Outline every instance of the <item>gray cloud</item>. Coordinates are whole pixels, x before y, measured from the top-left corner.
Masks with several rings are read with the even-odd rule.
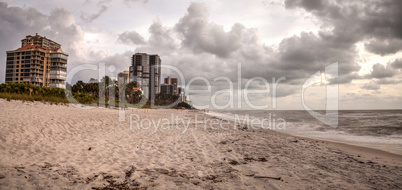
[[[311,11],[312,10],[320,10],[324,8],[324,1],[320,0],[293,0],[291,1],[285,1],[285,3],[286,7],[290,8],[294,8],[299,6],[303,7],[307,10]]]
[[[365,39],[370,39],[375,38],[375,40],[366,45],[369,51],[382,55],[390,53],[396,52],[402,49],[402,46],[397,46],[399,42],[390,42],[394,40],[402,39],[402,19],[402,13],[400,9],[402,6],[402,1],[396,0],[370,1],[342,1],[338,0],[334,1],[325,1],[315,4],[313,0],[286,0],[284,5],[288,8],[295,8],[300,7],[310,12],[322,21],[324,25],[322,26],[328,25],[333,27],[332,32],[338,43],[353,44],[358,41]],[[389,43],[380,42],[384,40],[388,41]]]
[[[367,75],[366,78],[379,78],[377,79],[391,77],[395,75],[396,74],[395,70],[390,67],[389,64],[386,66],[383,65],[379,63],[377,63],[372,66],[372,70],[371,74]]]
[[[208,12],[205,4],[201,3],[192,3],[187,10],[187,14],[183,17],[179,21],[175,28],[182,36],[182,45],[186,47],[191,48],[194,52],[198,53],[202,52],[206,52],[214,54],[220,57],[227,57],[233,52],[237,50],[241,47],[241,42],[242,34],[244,30],[244,26],[240,24],[235,24],[229,32],[225,32],[223,26],[208,21]]]
[[[104,12],[106,12],[108,8],[104,5],[100,6],[100,8],[98,12],[90,15],[83,15],[83,14],[79,17],[86,22],[90,23],[101,16]]]
[[[162,25],[161,21],[157,18],[149,28],[148,31],[150,35],[150,36],[146,44],[143,45],[136,48],[135,52],[147,52],[153,54],[158,54],[164,56],[170,56],[178,50],[179,46],[174,33],[172,29]],[[173,56],[172,59],[174,59]]]
[[[398,39],[394,38],[392,39],[378,39],[372,40],[368,43],[365,44],[365,47],[367,51],[384,56],[385,55],[390,54],[394,54],[401,50],[402,50],[402,39]]]
[[[362,89],[371,90],[378,90],[380,89],[380,85],[379,85],[374,82],[370,82],[370,83],[365,84],[361,87]]]
[[[138,32],[134,31],[126,31],[118,35],[118,41],[122,42],[126,44],[131,44],[129,43],[136,44],[144,44],[145,42],[145,40]]]
[[[396,69],[402,69],[402,59],[396,59],[392,64],[391,62],[391,66]]]
[[[398,84],[402,82],[402,80],[398,80],[392,79],[382,78],[384,79],[380,79],[375,82],[378,84],[385,84],[383,85],[392,84]]]

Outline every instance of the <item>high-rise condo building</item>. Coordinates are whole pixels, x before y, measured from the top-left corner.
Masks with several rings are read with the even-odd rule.
[[[7,51],[6,74],[5,82],[24,83],[30,83],[36,86],[40,86],[60,88],[65,88],[66,75],[68,54],[64,53],[61,48],[61,45],[51,40],[37,34],[34,36],[28,35],[25,39],[21,40],[22,43],[21,48],[11,51]]]
[[[160,93],[160,88],[161,66],[161,60],[158,54],[152,55],[144,53],[137,53],[132,56],[132,63],[129,70],[130,76],[129,75],[130,82],[136,81],[138,86],[143,90],[145,97],[151,100],[155,100],[155,95]]]

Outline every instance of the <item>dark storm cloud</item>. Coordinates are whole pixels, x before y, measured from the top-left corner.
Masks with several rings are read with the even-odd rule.
[[[396,71],[392,68],[389,65],[385,66],[379,63],[377,63],[372,66],[372,70],[371,74],[367,75],[366,78],[378,78],[378,79],[382,78],[386,78],[394,76],[396,73]]]
[[[402,6],[402,1],[396,0],[368,1],[343,1],[339,0],[335,1],[321,1],[318,3],[314,0],[286,0],[284,5],[288,8],[295,8],[300,7],[310,12],[323,22],[324,26],[327,25],[334,27],[332,32],[338,43],[353,44],[364,39],[372,39],[366,46],[368,51],[382,55],[396,52],[402,50],[402,46],[398,46],[399,42],[392,42],[402,39],[402,13],[400,10]]]
[[[398,59],[396,59],[392,64],[391,62],[391,66],[396,69],[402,69],[402,58]]]
[[[101,16],[104,12],[106,12],[108,8],[104,5],[102,5],[97,13],[96,13],[89,15],[81,15],[80,18],[86,22],[90,23]]]
[[[398,39],[394,38],[392,39],[376,39],[369,42],[365,44],[365,47],[367,51],[384,56],[385,55],[398,53],[397,52],[402,49],[402,39]]]
[[[144,44],[145,42],[145,40],[138,32],[134,31],[126,31],[118,35],[118,41],[122,42],[126,44]]]
[[[297,7],[299,6],[303,7],[307,10],[311,11],[312,10],[320,10],[324,8],[324,1],[320,0],[292,0],[288,1],[285,1],[286,7],[291,8]]]
[[[325,66],[338,62],[340,75],[345,75],[358,70],[361,68],[355,63],[355,56],[356,52],[353,45],[344,46],[337,43],[333,36],[322,34],[318,36],[312,33],[301,32],[300,36],[294,36],[283,40],[279,45],[279,50],[280,62],[276,64],[278,68],[285,70],[314,71],[323,70]]]

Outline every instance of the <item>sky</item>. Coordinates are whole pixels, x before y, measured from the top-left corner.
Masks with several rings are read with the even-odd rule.
[[[0,3],[0,83],[5,82],[6,51],[18,49],[21,45],[21,41],[25,36],[39,34],[60,43],[64,52],[68,53],[68,77],[73,84],[79,80],[86,82],[91,78],[99,78],[97,71],[89,69],[88,64],[99,68],[99,62],[106,65],[106,74],[115,78],[119,72],[129,69],[132,54],[139,52],[159,55],[162,60],[162,77],[170,76],[179,77],[182,86],[187,86],[187,96],[196,107],[212,109],[307,109],[326,109],[328,101],[335,99],[339,109],[402,109],[402,18],[402,0],[361,0],[354,1],[334,0],[330,1],[310,0],[253,0],[247,1],[219,0],[190,1],[180,0],[103,0],[99,1],[57,0],[47,1],[7,0]],[[337,65],[336,74],[325,72],[330,65]]]

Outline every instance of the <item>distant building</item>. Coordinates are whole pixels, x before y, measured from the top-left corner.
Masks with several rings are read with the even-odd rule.
[[[121,83],[126,84],[130,82],[129,79],[129,71],[122,71],[124,72],[120,72],[118,75],[118,82]]]
[[[171,78],[169,75],[168,77],[164,79],[164,83],[167,84],[175,84],[177,87],[178,81],[178,79],[176,78]]]
[[[161,94],[178,95],[178,88],[177,86],[178,82],[177,78],[171,78],[170,76],[164,79],[164,84],[161,85]]]
[[[98,83],[99,81],[97,79],[91,78],[90,79],[88,82],[89,83]]]
[[[180,87],[178,87],[178,95],[179,95],[182,102],[186,102],[186,97],[185,93],[184,88]]]
[[[155,54],[156,55],[151,55],[144,53],[137,53],[132,56],[132,63],[129,70],[129,76],[130,82],[136,81],[138,86],[143,90],[144,96],[151,100],[155,99],[155,95],[160,93],[160,83],[161,69],[160,64],[161,66],[161,60],[159,56]]]
[[[24,83],[29,83],[38,86],[61,88],[66,88],[65,82],[66,78],[67,62],[68,54],[64,53],[61,48],[61,45],[51,40],[37,34],[34,36],[28,35],[25,39],[21,40],[22,43],[21,48],[7,52],[6,71],[6,75],[5,82]]]
[[[168,84],[161,84],[161,92],[160,92],[161,94],[170,95],[174,95],[174,85]]]

